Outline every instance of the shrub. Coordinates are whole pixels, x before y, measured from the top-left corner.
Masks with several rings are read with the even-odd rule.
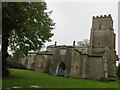
[[[8,61],[8,67],[10,68],[23,69],[27,69],[26,66],[25,66],[22,64],[18,62],[13,60],[14,61],[10,60],[12,61]]]
[[[105,82],[107,82],[110,81],[106,78],[101,78],[100,81]]]
[[[120,79],[120,64],[118,64],[118,69],[117,74]]]

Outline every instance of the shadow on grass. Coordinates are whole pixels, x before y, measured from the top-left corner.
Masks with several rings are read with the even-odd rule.
[[[15,78],[20,79],[26,78],[26,77],[18,75],[10,75],[6,77],[1,77],[4,79],[17,79]]]

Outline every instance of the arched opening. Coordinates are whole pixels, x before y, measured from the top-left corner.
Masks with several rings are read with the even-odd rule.
[[[63,63],[61,63],[58,68],[58,74],[56,75],[61,76],[65,76],[65,64]]]

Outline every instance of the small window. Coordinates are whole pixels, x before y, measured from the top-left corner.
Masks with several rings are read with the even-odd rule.
[[[76,73],[78,70],[78,66],[74,67],[76,68]]]
[[[99,24],[99,30],[103,29],[103,25],[101,24]]]
[[[100,42],[98,42],[98,46],[100,46]]]
[[[79,66],[76,66],[76,70],[78,67]]]

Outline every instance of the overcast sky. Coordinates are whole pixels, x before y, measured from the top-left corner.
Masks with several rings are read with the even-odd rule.
[[[54,44],[55,41],[57,41],[57,44],[60,45],[72,45],[73,41],[80,41],[84,39],[89,39],[90,37],[90,31],[92,24],[92,16],[96,16],[105,15],[111,14],[112,17],[114,22],[114,31],[116,34],[116,51],[118,51],[118,32],[118,3],[116,2],[49,2],[46,0],[48,8],[48,10],[53,10],[53,14],[52,12],[51,17],[55,23],[56,23],[55,28],[52,32],[54,33],[54,35],[51,39],[52,41],[48,43],[45,44],[46,46]]]

